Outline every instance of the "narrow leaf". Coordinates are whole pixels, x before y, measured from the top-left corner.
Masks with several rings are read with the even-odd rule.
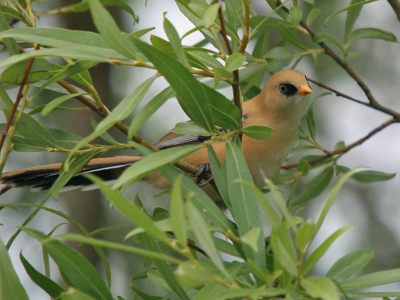
[[[319,15],[321,12],[321,10],[319,8],[315,7],[313,8],[312,8],[308,14],[307,18],[306,19],[306,24],[309,26],[311,26],[314,21]]]
[[[308,294],[314,298],[319,298],[323,300],[339,300],[340,298],[335,285],[329,278],[308,277],[302,280],[301,284]]]
[[[186,56],[186,53],[183,48],[181,42],[181,40],[175,28],[172,24],[168,19],[164,17],[164,29],[167,36],[175,53],[176,56],[181,63],[188,68],[190,67],[189,63]]]
[[[346,290],[349,289],[356,289],[369,287],[381,285],[400,281],[400,269],[394,269],[392,270],[382,271],[374,273],[361,276],[357,278],[351,279],[341,283],[342,288]]]
[[[303,11],[301,7],[298,6],[294,6],[290,8],[289,13],[290,19],[293,25],[298,25],[302,19],[303,17]]]
[[[142,159],[138,161],[133,165],[127,168],[117,180],[112,187],[115,189],[126,183],[131,181],[138,180],[153,172],[159,168],[167,164],[176,162],[177,161],[202,148],[204,146],[201,144],[197,145],[190,145],[178,147],[169,148],[149,155]]]
[[[366,266],[372,259],[374,255],[373,251],[369,249],[360,249],[345,256],[338,260],[334,264],[329,270],[325,276],[341,282],[345,280],[358,272]]]
[[[188,116],[191,119],[210,132],[213,132],[213,121],[208,97],[202,86],[186,67],[180,63],[175,59],[152,46],[145,43],[137,39],[133,39],[135,44],[150,60],[161,74],[165,77],[177,94],[178,100],[182,108]]]
[[[143,125],[164,103],[174,95],[174,91],[170,86],[161,92],[146,104],[134,118],[131,123],[129,129],[128,133],[128,137],[130,140],[133,136]]]
[[[325,253],[337,238],[350,229],[354,228],[356,226],[345,226],[335,232],[324,241],[308,258],[305,263],[303,269],[302,267],[302,272],[305,276],[306,275]]]
[[[142,227],[148,233],[160,240],[166,243],[170,243],[170,240],[166,234],[157,227],[152,219],[145,213],[142,210],[131,203],[123,196],[119,193],[113,190],[103,181],[97,177],[91,174],[85,175],[98,186],[105,195],[111,202],[120,212],[123,215],[131,222],[136,225]]]
[[[239,52],[235,53],[234,53],[227,58],[225,68],[226,70],[231,72],[236,70],[243,66],[244,61],[245,63],[246,57],[241,53],[237,53]]]
[[[210,133],[204,129],[204,128],[197,125],[196,123],[192,122],[184,122],[180,123],[177,123],[172,131],[173,132],[178,134],[195,135],[206,136],[210,136]]]
[[[96,299],[112,300],[113,298],[101,277],[94,267],[79,253],[57,240],[49,240],[48,236],[39,231],[34,230],[29,228],[23,227],[22,230],[41,242],[46,241],[43,245],[43,248],[47,250],[50,255],[56,263],[64,277],[75,287]]]
[[[165,260],[162,260],[153,258],[153,261],[162,276],[168,285],[171,289],[180,299],[189,300],[188,296],[181,285],[179,283],[175,275],[170,267]],[[160,249],[152,237],[147,234],[144,234],[145,241],[146,245],[149,250],[157,253],[162,254]]]
[[[196,238],[200,245],[200,246],[207,254],[216,267],[226,276],[230,279],[230,276],[225,268],[216,248],[213,240],[208,228],[210,226],[206,222],[203,217],[199,211],[190,201],[186,201],[186,208],[189,221],[195,234]]]
[[[0,259],[1,263],[0,264],[0,299],[8,299],[29,300],[29,298],[19,279],[17,274],[15,271],[10,258],[8,252],[1,239],[0,240]]]
[[[55,99],[54,99],[47,104],[46,105],[42,110],[41,115],[43,117],[50,113],[53,110],[58,106],[64,102],[70,99],[77,97],[81,95],[89,95],[86,93],[75,93],[77,94],[73,94],[61,96]]]
[[[267,126],[260,126],[254,125],[256,126],[250,126],[243,128],[243,133],[248,136],[255,139],[259,139],[261,140],[270,138],[273,134],[273,131],[271,127]]]
[[[187,231],[185,217],[184,204],[182,194],[182,190],[181,185],[182,177],[178,177],[174,183],[171,194],[170,207],[170,219],[174,234],[181,245],[181,247],[187,248]]]
[[[137,59],[135,52],[135,50],[125,37],[121,33],[116,23],[110,14],[101,4],[99,0],[89,0],[92,17],[96,27],[107,44],[116,51],[121,54],[128,58]]]
[[[351,32],[347,41],[349,45],[352,43],[357,40],[366,38],[381,39],[386,41],[398,43],[399,42],[397,38],[392,32],[386,31],[380,29],[372,28],[360,28],[362,29],[358,29]]]
[[[20,252],[20,259],[27,273],[32,280],[37,285],[41,288],[53,298],[55,299],[59,297],[61,293],[65,290],[55,282],[48,277],[42,274],[35,269],[25,258],[22,254],[22,252]]]

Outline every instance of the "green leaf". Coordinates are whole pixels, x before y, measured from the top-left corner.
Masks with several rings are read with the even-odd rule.
[[[109,133],[105,132],[99,136],[102,139],[108,143],[110,143],[112,145],[119,145],[119,142],[112,137]],[[90,125],[94,131],[98,124],[96,121],[92,116],[90,119]]]
[[[349,289],[356,289],[369,287],[381,285],[400,281],[400,269],[394,269],[392,270],[382,271],[361,276],[357,278],[351,279],[341,283],[342,288],[346,290]]]
[[[358,29],[351,32],[348,38],[347,43],[349,45],[355,41],[361,39],[368,38],[381,39],[386,41],[398,43],[399,42],[397,38],[392,32],[386,31],[380,29],[372,28],[360,28],[362,29]]]
[[[360,249],[345,256],[338,260],[334,264],[329,270],[325,276],[341,282],[345,280],[358,272],[366,266],[372,259],[374,255],[373,251],[369,249]]]
[[[257,299],[261,297],[272,297],[285,294],[285,289],[269,288],[253,288],[255,289],[247,288],[242,288],[238,289],[234,289],[226,290],[222,292],[216,297],[215,296],[214,300],[221,300],[237,298],[252,297],[253,299]]]
[[[45,276],[36,270],[25,258],[22,254],[22,252],[20,252],[20,259],[27,273],[34,283],[44,290],[50,296],[55,299],[59,297],[61,293],[65,290],[55,282],[49,278],[50,277]]]
[[[226,129],[231,129],[235,130],[240,128],[239,124],[240,116],[239,110],[236,105],[233,104],[230,100],[220,93],[209,87],[203,84],[202,85],[208,97],[212,115],[214,120],[215,125],[219,126]]]
[[[344,233],[350,229],[354,228],[356,226],[350,225],[352,226],[347,226],[343,227],[335,232],[330,236],[315,250],[313,252],[308,258],[305,263],[302,269],[302,274],[306,275],[311,269],[319,260],[326,252],[336,239],[342,235]],[[315,230],[316,234],[317,230]]]
[[[340,298],[335,285],[329,278],[315,277],[308,277],[301,280],[301,286],[305,289],[308,294],[314,298],[319,298],[323,300],[339,300]]]
[[[237,53],[234,53],[227,58],[225,68],[226,70],[231,72],[236,70],[243,66],[244,61],[245,63],[246,57],[241,53],[235,52]]]
[[[64,186],[70,181],[72,177],[79,173],[88,162],[94,157],[99,154],[101,150],[100,149],[84,154],[75,158],[70,165],[68,169],[65,168],[65,161],[64,161],[60,170],[60,174],[56,180],[51,187],[50,190],[54,198],[57,198],[59,193]]]
[[[308,201],[322,193],[329,184],[333,176],[334,170],[332,166],[330,166],[325,169],[319,174],[314,177],[304,188],[301,192],[299,196],[294,200],[294,205],[299,205],[304,203]]]
[[[41,58],[36,58],[33,63],[30,70],[26,83],[29,84],[38,81],[42,79],[56,74],[62,69],[61,66],[51,63],[45,59]],[[3,71],[0,77],[0,81],[3,83],[7,83],[15,85],[20,85],[25,75],[26,69],[29,61],[22,61],[12,65]],[[19,56],[12,56],[14,59]]]
[[[217,19],[218,11],[221,5],[218,3],[219,4],[210,5],[206,10],[203,16],[202,20],[202,24],[205,28],[209,28],[215,21],[216,17]]]
[[[74,288],[70,287],[68,290],[68,291],[62,293],[59,299],[62,300],[95,300],[95,298],[91,297],[85,293],[82,292]]]
[[[169,20],[165,17],[164,18],[164,29],[174,51],[176,56],[181,63],[188,68],[190,67],[186,55],[186,53],[183,48],[181,42],[181,40],[175,28]]]
[[[174,183],[171,194],[170,207],[170,219],[174,234],[180,244],[182,248],[187,248],[187,231],[185,217],[184,205],[181,185],[182,177],[178,177]]]
[[[362,171],[358,172],[350,178],[361,183],[368,183],[385,181],[393,179],[396,175],[396,173],[388,173],[377,171],[369,170],[365,170],[367,171]],[[344,166],[338,166],[341,172],[346,173],[351,170],[350,169]]]
[[[279,263],[285,271],[286,270],[291,276],[297,276],[296,257],[295,250],[293,244],[285,226],[282,222],[278,227],[273,229],[271,233],[271,238],[270,242],[274,253],[274,257]]]
[[[273,131],[271,127],[267,126],[263,126],[253,125],[255,126],[250,126],[243,128],[243,133],[248,136],[255,139],[259,139],[261,140],[270,138],[273,134]]]
[[[303,17],[303,11],[301,7],[298,6],[294,6],[290,8],[289,13],[290,19],[293,25],[298,25],[302,19]]]
[[[274,47],[268,52],[263,57],[267,60],[268,64],[267,69],[272,73],[278,72],[279,71],[283,68],[289,64],[294,56],[293,52],[289,49],[284,47]]]
[[[310,221],[302,224],[297,233],[295,237],[295,244],[298,249],[302,251],[305,247],[309,246],[312,241],[315,234],[315,225],[311,222]]]
[[[148,233],[160,240],[166,243],[170,243],[170,240],[166,234],[157,227],[152,219],[145,213],[142,210],[131,203],[124,197],[119,193],[113,190],[99,178],[91,174],[85,175],[98,186],[105,195],[111,202],[120,212],[123,215],[131,222],[136,225],[142,227]]]
[[[75,152],[92,140],[104,133],[118,122],[128,117],[135,109],[149,89],[151,85],[155,79],[155,77],[151,77],[143,82],[137,87],[116,106],[109,115],[105,118],[97,125],[96,129],[93,133],[81,140],[81,142],[76,145],[67,158],[70,159]]]
[[[308,14],[308,15],[306,19],[306,24],[309,26],[311,26],[314,21],[319,15],[321,13],[321,9],[320,9],[316,7],[312,8]]]
[[[59,9],[51,10],[53,11],[40,12],[39,16],[40,15],[58,14],[63,13],[78,13],[86,11],[90,9],[90,5],[89,0],[83,0],[83,1],[63,7]],[[130,5],[123,0],[100,0],[100,2],[104,5],[117,6],[128,12],[133,18],[136,23],[138,18],[137,18],[133,10]]]
[[[47,104],[45,106],[42,110],[41,112],[41,116],[43,117],[47,115],[52,111],[58,106],[69,99],[77,97],[81,95],[88,95],[88,93],[77,93],[75,94],[65,95],[54,99]]]
[[[225,268],[216,248],[213,240],[211,235],[209,231],[209,226],[204,219],[200,212],[189,199],[186,203],[186,209],[188,218],[191,225],[197,240],[201,248],[206,252],[210,259],[219,270],[226,276],[230,279],[230,276]]]
[[[261,232],[258,238],[257,244],[259,251],[254,251],[254,249],[246,245],[244,248],[246,255],[261,269],[265,269],[264,239],[258,201],[255,196],[251,191],[244,183],[245,180],[253,185],[253,181],[242,153],[236,145],[232,142],[226,142],[226,153],[225,162],[227,169],[228,189],[232,207],[232,214],[239,230],[240,237],[244,236],[251,230],[255,228],[260,228]]]
[[[190,145],[178,147],[169,148],[152,154],[145,157],[126,169],[113,185],[113,189],[119,188],[122,185],[128,182],[138,180],[150,174],[159,168],[165,165],[170,163],[174,163],[179,160],[198,150],[204,146],[200,144],[198,145]],[[133,144],[137,147],[136,143]]]
[[[177,123],[172,131],[173,132],[179,134],[195,135],[206,136],[210,136],[210,133],[207,131],[202,127],[193,122],[184,122],[180,123]]]
[[[327,22],[334,16],[344,11],[348,11],[345,27],[345,42],[347,39],[347,35],[350,33],[353,26],[360,13],[362,6],[369,3],[377,1],[378,0],[363,1],[365,0],[352,0],[350,5],[344,8],[339,10],[332,14],[325,20],[324,25],[326,26]]]
[[[116,23],[110,14],[101,4],[99,0],[89,0],[91,13],[94,23],[97,29],[107,44],[113,49],[127,58],[137,59],[137,55],[135,53],[135,49],[121,33]]]
[[[59,72],[48,80],[41,86],[37,89],[35,91],[31,97],[32,99],[48,86],[51,84],[70,77],[80,72],[88,69],[96,65],[97,63],[98,62],[86,61],[79,61],[72,65],[68,65],[65,69],[60,72]]]
[[[0,240],[0,259],[1,263],[0,264],[0,299],[11,299],[26,300],[30,300],[20,281],[15,271],[10,258],[8,252],[1,239]]]
[[[394,291],[396,292],[358,292],[346,291],[346,295],[349,297],[356,298],[382,298],[386,300],[388,300],[384,297],[394,297],[392,298],[398,297],[396,298],[400,297],[400,292]]]
[[[171,289],[180,299],[189,300],[189,298],[183,288],[179,283],[177,279],[170,266],[165,260],[162,260],[153,258],[153,261],[162,276],[168,285]],[[145,241],[146,245],[149,250],[157,253],[162,254],[160,249],[152,237],[148,234],[144,234]]]
[[[202,86],[186,67],[184,66],[175,59],[152,46],[145,43],[137,39],[133,39],[136,46],[147,56],[157,69],[167,80],[175,91],[179,102],[182,108],[188,116],[191,119],[203,127],[211,133],[213,130],[213,122],[211,110],[209,106],[209,100],[207,95]]]
[[[298,40],[294,35],[288,28],[281,24],[278,24],[278,31],[279,33],[285,41],[289,42],[289,43],[298,48],[305,51],[308,50],[308,47]]]
[[[329,42],[334,44],[335,45],[342,51],[343,51],[343,45],[337,40],[332,36],[326,33],[319,33],[314,36],[314,42],[319,43],[325,43]]]
[[[179,265],[175,272],[175,274],[182,285],[190,288],[197,289],[203,286],[207,283],[214,282],[212,281],[217,281],[219,272],[218,269],[211,269],[205,268],[201,266],[195,266],[192,262],[188,261],[183,263]]]
[[[101,277],[94,267],[79,253],[57,240],[51,239],[50,241],[48,236],[39,231],[24,227],[20,228],[40,242],[47,241],[43,244],[43,248],[46,249],[58,266],[65,279],[73,286],[85,293],[96,299],[103,299],[112,300],[113,298]]]
[[[31,116],[29,114],[23,113],[21,117],[17,127],[17,131],[23,136],[30,141],[38,144],[52,148],[56,144],[52,136],[47,132],[45,128],[41,126],[39,122],[38,122]]]
[[[322,224],[325,218],[337,195],[341,188],[348,179],[355,174],[365,169],[366,168],[355,168],[346,173],[338,182],[332,190],[330,194],[323,207],[319,217],[316,223],[318,230]]]
[[[269,200],[257,187],[252,184],[244,182],[250,188],[257,198],[257,199],[261,206],[266,217],[270,224],[273,229],[277,228],[281,222],[281,217],[278,213],[275,208]]]
[[[94,56],[105,58],[125,59],[125,57],[109,47],[102,37],[97,33],[86,31],[66,30],[66,29],[43,27],[35,27],[31,28],[16,28],[0,32],[0,38],[13,38],[30,42],[37,43],[61,49],[47,49],[34,51],[18,55],[17,56],[25,57],[30,54],[36,54],[33,52],[44,53],[39,55],[45,56],[45,53],[54,53],[53,56],[70,57],[70,56],[64,54],[63,49],[76,53],[83,52],[87,52]],[[0,65],[0,67],[4,66],[4,60]],[[55,54],[59,51],[59,55]]]
[[[11,8],[1,5],[0,8],[0,32],[9,29],[9,26],[5,16],[10,16],[11,14],[11,18],[20,19],[20,18],[25,19],[19,13],[19,12]],[[4,39],[4,46],[5,44],[7,50],[10,54],[11,55],[16,55],[19,53],[14,39],[12,38],[6,38],[8,39]]]
[[[248,245],[256,252],[258,252],[258,241],[260,236],[261,230],[260,228],[254,228],[249,231],[241,238],[242,242]]]
[[[144,106],[136,116],[135,116],[130,125],[128,133],[128,138],[131,139],[134,135],[153,114],[169,99],[174,96],[174,92],[172,88],[168,87],[158,94]]]

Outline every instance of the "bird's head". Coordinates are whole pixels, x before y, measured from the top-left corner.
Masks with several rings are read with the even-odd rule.
[[[285,114],[293,114],[300,117],[305,113],[312,91],[306,77],[302,72],[295,70],[291,70],[281,70],[270,77],[262,91],[263,98],[265,99],[266,108],[271,111],[271,109],[274,113]]]

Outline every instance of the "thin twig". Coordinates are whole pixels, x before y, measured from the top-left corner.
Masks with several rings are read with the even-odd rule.
[[[244,53],[249,41],[250,20],[250,1],[246,0],[244,2],[244,13],[245,25],[243,29],[243,35],[242,42],[238,51],[239,52],[243,54]]]
[[[400,113],[397,112],[389,108],[383,106],[379,104],[379,103],[374,106],[372,106],[369,102],[365,102],[363,101],[350,96],[339,91],[307,77],[308,80],[317,85],[323,88],[332,92],[338,96],[348,99],[352,101],[369,107],[374,109],[385,113],[390,115],[399,120],[400,120]]]
[[[357,141],[349,145],[336,150],[330,151],[325,151],[326,155],[310,162],[309,163],[310,166],[314,166],[314,165],[331,157],[336,155],[343,154],[358,146],[362,144],[376,134],[392,124],[400,122],[400,119],[394,118],[392,118],[387,121],[374,129],[365,136]],[[295,168],[299,165],[297,163],[295,164],[290,164],[282,166],[281,165],[281,169],[288,169]]]
[[[24,76],[21,82],[17,95],[15,102],[8,119],[5,127],[1,135],[0,144],[0,149],[2,149],[6,137],[10,127],[16,111],[18,107],[19,103],[23,96],[23,90],[27,80],[30,70],[35,59],[33,58],[28,61],[27,66],[25,70]],[[36,44],[34,48],[34,51],[38,49],[40,45]],[[0,169],[0,174],[2,171],[2,169]]]
[[[240,85],[239,72],[240,71],[236,70],[232,72],[233,74],[233,80],[232,84],[233,96],[234,104],[238,107],[239,111],[239,116],[240,130],[242,127],[242,116],[243,112],[242,105],[240,89]],[[232,51],[228,37],[226,32],[223,14],[222,12],[222,8],[220,5],[218,12],[219,17],[221,25],[220,33],[223,38],[229,55],[231,55]],[[241,141],[242,139],[242,133],[240,133],[239,137]],[[218,2],[220,1],[216,0],[216,3],[220,3]]]

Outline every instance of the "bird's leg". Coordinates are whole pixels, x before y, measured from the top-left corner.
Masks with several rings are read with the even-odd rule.
[[[202,187],[209,183],[212,179],[213,181],[213,177],[210,165],[209,163],[202,163],[195,166],[200,168],[200,169],[197,173],[192,175],[194,177],[196,177],[195,183],[200,187]],[[201,181],[206,180],[203,182]],[[207,177],[208,175],[208,179]]]

